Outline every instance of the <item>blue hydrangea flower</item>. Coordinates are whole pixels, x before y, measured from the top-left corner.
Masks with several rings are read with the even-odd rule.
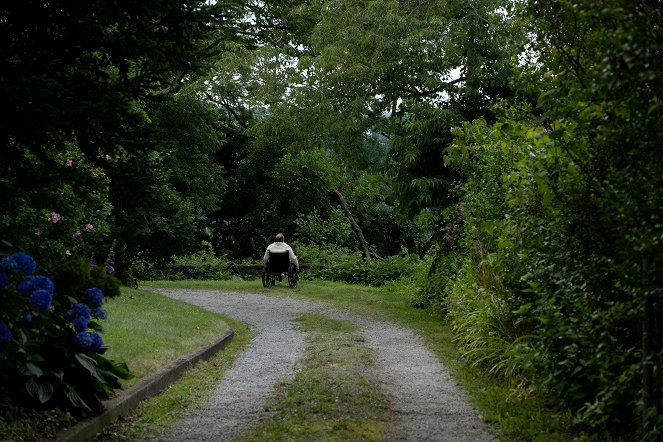
[[[32,282],[33,288],[37,290],[43,290],[48,292],[53,295],[54,291],[54,284],[52,280],[48,277],[39,275],[33,277]]]
[[[92,340],[89,333],[85,331],[75,333],[74,340],[75,344],[79,349],[84,350],[88,350],[92,344]]]
[[[31,276],[28,276],[17,285],[17,288],[20,293],[24,295],[31,295],[29,294],[33,291],[34,285],[34,281],[35,277],[30,275]]]
[[[14,261],[12,256],[6,256],[0,260],[0,270],[5,271],[3,272],[12,271],[16,268],[16,265]]]
[[[23,252],[17,252],[11,256],[15,264],[15,270],[26,275],[30,275],[34,274],[37,266],[35,260],[30,256]]]
[[[7,325],[4,322],[0,321],[0,344],[6,343],[12,340],[12,335],[11,331]]]
[[[72,322],[76,331],[79,332],[86,331],[89,327],[89,321],[87,318],[83,317],[76,317]]]
[[[107,314],[106,310],[100,307],[96,307],[98,308],[93,309],[91,313],[92,317],[103,320],[107,319]]]
[[[23,294],[29,296],[33,291],[40,290],[46,291],[52,295],[54,292],[54,285],[51,279],[45,276],[40,275],[36,276],[30,275],[20,282],[17,286],[18,291]]]
[[[52,294],[44,290],[36,290],[32,292],[29,298],[29,302],[34,308],[38,310],[45,311],[51,306],[52,300]]]
[[[33,317],[31,313],[27,313],[24,317],[25,321],[29,323],[32,322]]]
[[[103,346],[103,341],[101,335],[93,331],[90,335],[91,344],[89,349],[93,352],[98,352]]]
[[[86,289],[85,293],[88,300],[90,304],[94,307],[98,307],[102,304],[103,300],[103,296],[102,291],[98,288],[94,287],[96,288],[90,288]]]
[[[83,331],[76,333],[74,337],[74,341],[77,347],[81,350],[88,351],[97,352],[102,349],[103,345],[103,341],[101,336],[95,332],[91,332],[93,333]]]
[[[2,272],[0,272],[0,289],[4,288],[6,287],[8,283],[8,279],[6,273]]]
[[[88,305],[81,303],[77,303],[72,307],[74,314],[74,318],[82,317],[88,320],[90,319],[91,315],[90,309]]]

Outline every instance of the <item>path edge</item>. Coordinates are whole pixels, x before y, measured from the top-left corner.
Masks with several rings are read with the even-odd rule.
[[[200,361],[209,358],[222,349],[234,338],[234,331],[230,326],[221,338],[215,342],[193,353],[179,358],[168,365],[164,370],[141,381],[125,390],[121,390],[116,397],[103,402],[105,410],[99,415],[82,421],[75,425],[59,432],[56,437],[56,441],[71,442],[82,442],[91,440],[114,422],[120,417],[126,414],[134,408],[142,401],[159,393],[166,387],[180,378],[186,369]]]

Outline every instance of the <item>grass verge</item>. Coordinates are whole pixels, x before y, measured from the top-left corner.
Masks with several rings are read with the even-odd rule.
[[[200,362],[186,371],[178,381],[170,385],[160,394],[144,401],[128,415],[123,417],[110,427],[96,440],[103,441],[125,441],[146,440],[166,431],[182,414],[206,402],[210,397],[216,385],[222,378],[226,371],[249,343],[253,336],[248,327],[244,324],[228,318],[224,320],[233,328],[234,336],[228,345],[219,353],[207,360]]]
[[[364,345],[357,326],[347,321],[334,320],[318,314],[301,315],[297,320],[300,328],[306,332],[307,345],[303,357],[298,363],[297,372],[292,379],[282,381],[268,400],[266,406],[271,415],[270,419],[261,423],[240,441],[245,442],[276,440],[333,440],[378,441],[385,440],[391,427],[388,412],[388,400],[380,391],[372,373],[374,360],[372,350]]]
[[[228,328],[227,319],[220,315],[178,300],[174,300],[148,291],[122,288],[122,296],[106,301],[105,306],[109,316],[104,325],[104,342],[109,348],[106,354],[109,358],[118,361],[126,361],[135,378],[124,382],[125,387],[136,382],[141,378],[161,371],[165,365],[182,356],[193,352],[213,342],[223,335]]]
[[[217,290],[231,292],[261,293],[273,296],[289,296],[309,300],[324,301],[341,308],[346,308],[366,316],[396,322],[411,328],[421,335],[427,346],[449,370],[455,381],[464,389],[484,420],[498,428],[501,440],[546,441],[572,441],[577,435],[570,433],[568,417],[547,406],[544,399],[529,390],[523,389],[513,380],[497,379],[466,363],[454,346],[452,332],[440,316],[431,311],[413,308],[409,303],[409,286],[397,283],[378,288],[323,281],[312,281],[300,280],[299,288],[292,290],[285,284],[278,284],[274,287],[263,288],[260,281],[153,281],[148,284],[155,287]]]

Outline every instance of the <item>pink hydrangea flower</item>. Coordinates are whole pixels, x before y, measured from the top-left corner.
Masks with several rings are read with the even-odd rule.
[[[42,230],[38,227],[34,229],[34,234],[38,236],[40,236],[42,234]]]
[[[73,236],[74,238],[79,236],[81,235],[81,231],[79,229],[77,230],[73,233]]]
[[[52,212],[51,215],[51,217],[47,220],[50,221],[54,224],[60,221],[61,219],[61,215],[56,212]]]
[[[73,165],[73,161],[72,159],[68,159],[66,160],[66,164],[68,167],[72,167]]]
[[[93,229],[93,225],[88,223],[85,228],[85,229],[87,232],[91,232]]]

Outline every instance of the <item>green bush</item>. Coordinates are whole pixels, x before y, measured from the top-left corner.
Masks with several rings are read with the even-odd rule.
[[[323,268],[330,266],[338,261],[357,254],[346,247],[333,243],[324,244],[304,243],[298,241],[293,241],[291,245],[301,264],[305,264],[311,268],[306,270],[308,277],[314,278],[320,276]]]
[[[294,243],[293,247],[298,256],[300,264],[305,263],[311,266],[304,274],[306,278],[318,278],[342,282],[375,286],[381,286],[389,282],[412,275],[415,271],[419,260],[416,256],[410,255],[404,250],[398,255],[388,257],[382,260],[364,260],[359,252],[351,252],[343,247],[332,245],[323,246]]]
[[[578,2],[544,0],[526,6],[537,29],[535,43],[546,57],[540,57],[542,78],[539,105],[543,127],[531,125],[528,136],[531,150],[509,182],[513,203],[510,213],[512,256],[523,256],[530,266],[520,277],[528,284],[530,293],[517,294],[540,338],[537,370],[548,389],[554,391],[560,404],[568,408],[578,424],[588,427],[600,439],[661,440],[663,417],[663,333],[659,325],[663,320],[663,192],[663,159],[659,132],[663,124],[662,83],[654,80],[663,74],[663,64],[650,62],[652,55],[662,50],[661,5],[644,2],[585,0]],[[538,213],[518,209],[540,205]]]
[[[66,256],[91,256],[95,253],[105,253],[104,241],[109,231],[108,221],[112,207],[108,200],[108,190],[109,180],[102,170],[85,157],[75,144],[67,143],[61,148],[43,146],[43,155],[33,155],[26,149],[20,149],[21,154],[11,160],[12,167],[6,167],[0,175],[0,221],[3,238],[13,244],[19,244],[43,265],[60,260]]]
[[[185,267],[187,276],[194,279],[221,280],[227,280],[231,278],[229,270],[229,261],[224,257],[219,257],[215,255],[209,243],[203,242],[204,248],[191,255],[183,256],[173,256],[172,259],[174,263]],[[184,271],[180,270],[181,277],[176,276],[177,279],[183,279]]]
[[[447,245],[446,247],[432,247],[428,254],[430,262],[426,278],[422,284],[422,290],[410,297],[410,303],[413,307],[422,308],[431,308],[444,313],[447,309],[447,301],[448,293],[460,267],[462,255],[458,251],[453,249]]]
[[[515,316],[508,303],[504,287],[488,262],[475,256],[475,259],[468,259],[458,273],[447,298],[447,316],[452,327],[459,352],[473,365],[479,366],[495,376],[506,379],[522,378],[526,374],[523,365],[524,354],[521,350],[523,343],[527,343],[528,336],[524,336]]]

